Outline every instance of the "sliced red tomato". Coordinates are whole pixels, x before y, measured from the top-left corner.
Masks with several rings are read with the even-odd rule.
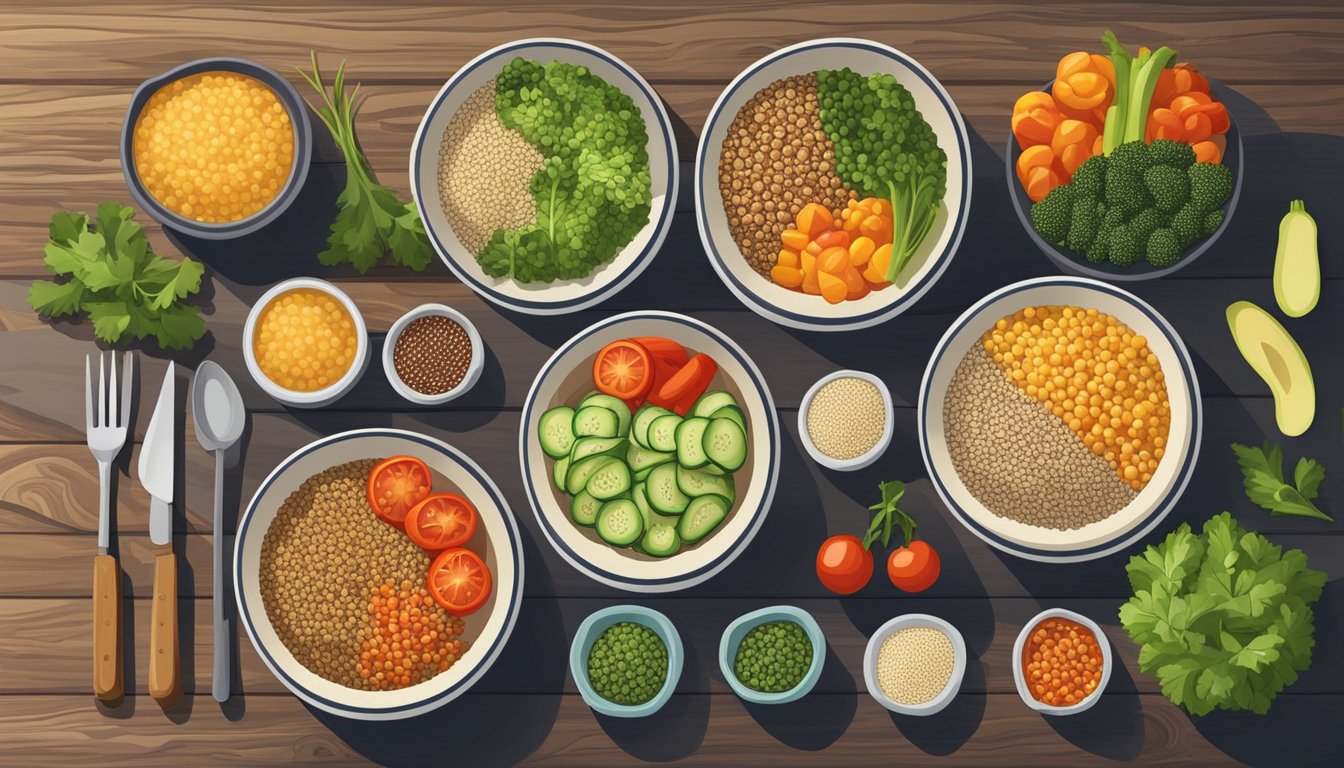
[[[707,354],[701,353],[691,358],[687,363],[660,388],[657,398],[664,403],[675,404],[698,398],[709,386],[717,371],[717,364]]]
[[[466,616],[480,609],[490,595],[492,584],[491,573],[480,556],[468,549],[458,547],[442,551],[430,565],[427,581],[429,591],[437,603],[446,611],[455,616]]]
[[[643,346],[649,353],[656,363],[663,362],[671,365],[674,369],[686,364],[688,360],[688,354],[682,345],[671,339],[659,336],[641,336],[630,339]]]
[[[647,349],[631,339],[622,339],[608,344],[600,350],[593,363],[593,379],[600,392],[625,400],[643,398],[653,383],[653,361]]]
[[[466,544],[475,534],[478,519],[476,509],[467,499],[457,494],[447,493],[436,493],[429,496],[412,508],[406,516],[404,525],[407,534],[416,544],[427,551],[434,552]]]
[[[370,506],[379,518],[398,526],[402,525],[410,509],[430,495],[432,482],[428,467],[420,459],[410,456],[396,456],[380,462],[369,475],[367,486],[367,495]]]

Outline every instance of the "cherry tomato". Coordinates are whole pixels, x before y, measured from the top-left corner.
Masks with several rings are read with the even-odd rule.
[[[367,495],[370,506],[378,518],[401,527],[411,508],[426,498],[431,492],[431,479],[428,467],[420,459],[409,456],[397,456],[382,461],[370,473],[367,486]]]
[[[816,571],[819,579],[826,588],[838,594],[851,594],[862,588],[872,577],[874,566],[873,554],[864,547],[860,539],[851,535],[838,535],[825,540],[819,550],[816,562]]]
[[[477,526],[477,513],[473,505],[461,495],[446,493],[437,493],[429,496],[412,508],[405,518],[405,529],[409,537],[420,547],[430,552],[434,552],[466,544],[475,533]]]
[[[600,392],[625,400],[641,398],[650,390],[654,376],[654,365],[647,348],[631,339],[622,339],[608,344],[600,350],[593,363],[593,379]]]
[[[892,551],[887,562],[887,571],[889,578],[896,587],[907,592],[920,592],[930,587],[939,577],[941,568],[940,559],[935,550],[925,540],[916,540]]]
[[[435,601],[453,616],[466,616],[480,609],[490,595],[492,583],[490,571],[480,556],[467,549],[459,547],[444,550],[431,563],[428,574],[428,588]]]

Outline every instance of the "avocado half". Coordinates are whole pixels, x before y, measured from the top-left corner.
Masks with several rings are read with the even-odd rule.
[[[1313,421],[1316,401],[1314,382],[1308,362],[1300,347],[1279,322],[1259,306],[1247,301],[1238,301],[1229,306],[1226,312],[1229,328],[1241,354],[1256,372],[1269,386],[1275,400],[1276,421],[1279,429],[1285,436],[1297,436],[1306,431]]]

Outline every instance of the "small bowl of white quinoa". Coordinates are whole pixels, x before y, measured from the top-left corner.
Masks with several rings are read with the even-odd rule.
[[[956,628],[944,620],[928,614],[911,613],[896,617],[882,625],[869,639],[864,656],[864,678],[868,692],[880,704],[892,712],[914,716],[928,716],[938,713],[948,706],[958,693],[966,670],[968,655],[963,637]]]
[[[881,379],[872,374],[854,370],[839,370],[819,379],[804,395],[798,417],[798,427],[801,441],[809,456],[821,466],[838,471],[854,471],[871,465],[883,454],[891,441],[893,433],[894,409],[890,392]]]

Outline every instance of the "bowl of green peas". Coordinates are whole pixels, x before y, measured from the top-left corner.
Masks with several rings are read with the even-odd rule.
[[[618,605],[599,610],[587,617],[577,631],[570,650],[570,670],[583,699],[595,712],[612,717],[633,718],[648,716],[658,711],[670,698],[677,685],[684,663],[684,649],[678,632],[669,619],[660,612],[637,605]]]
[[[719,651],[719,663],[722,674],[735,693],[746,701],[758,704],[781,704],[796,701],[811,691],[821,674],[826,652],[826,640],[818,624],[808,612],[793,606],[777,605],[747,613],[728,625],[722,636]]]

